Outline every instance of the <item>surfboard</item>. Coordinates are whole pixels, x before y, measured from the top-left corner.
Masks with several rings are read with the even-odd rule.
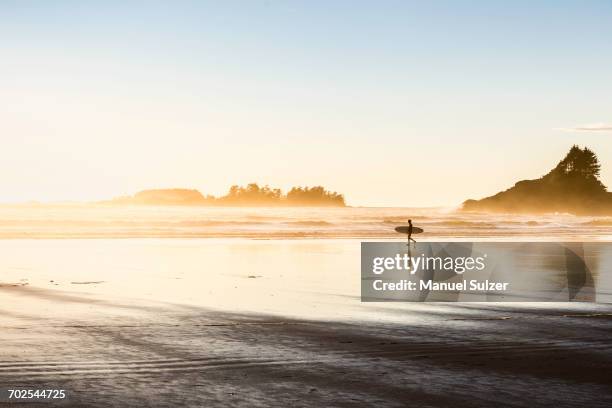
[[[395,231],[399,233],[401,233],[408,234],[409,230],[409,226],[405,225],[407,226],[399,226],[395,228]],[[416,234],[424,232],[422,228],[416,227],[413,226],[412,230],[412,234]]]

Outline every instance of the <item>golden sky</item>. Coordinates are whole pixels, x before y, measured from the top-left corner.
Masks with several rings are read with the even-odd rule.
[[[611,8],[605,4],[562,8],[515,3],[506,5],[475,4],[470,12],[451,4],[443,6],[401,3],[327,3],[249,2],[241,5],[205,2],[157,5],[106,3],[76,5],[62,2],[34,7],[17,4],[1,5],[0,45],[4,61],[0,65],[1,202],[103,199],[156,187],[197,187],[205,194],[224,194],[231,184],[262,183],[286,189],[294,185],[322,185],[345,194],[349,205],[398,206],[456,205],[468,198],[479,198],[509,187],[518,179],[539,177],[553,167],[574,143],[591,147],[602,159],[604,184],[612,184],[611,112],[612,90]]]

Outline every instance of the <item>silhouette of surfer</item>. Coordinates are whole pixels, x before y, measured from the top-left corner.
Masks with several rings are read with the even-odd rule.
[[[412,238],[412,234],[416,234],[424,232],[423,231],[423,229],[418,227],[413,227],[412,220],[408,220],[409,225],[403,225],[395,227],[395,231],[402,234],[406,234],[407,236],[407,246],[410,247],[411,240],[415,245],[416,248],[416,240]]]
[[[408,222],[409,226],[408,227],[408,245],[410,245],[410,241],[413,241],[416,245],[416,240],[415,240],[411,237],[413,232],[413,227],[411,219],[409,219]]]

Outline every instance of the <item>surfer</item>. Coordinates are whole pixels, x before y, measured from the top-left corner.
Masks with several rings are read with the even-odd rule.
[[[411,240],[416,246],[416,240],[412,238],[412,234],[417,234],[422,233],[424,232],[422,228],[417,227],[413,227],[412,220],[408,220],[409,225],[404,225],[395,227],[395,231],[399,233],[406,234],[408,239],[406,244],[410,247]]]
[[[415,240],[411,237],[413,232],[413,227],[411,219],[409,219],[408,222],[409,226],[408,227],[408,241],[409,245],[411,240],[412,241],[416,244],[416,240]]]

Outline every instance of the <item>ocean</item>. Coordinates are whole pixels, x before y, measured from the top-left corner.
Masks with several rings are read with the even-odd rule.
[[[216,238],[228,237],[273,239],[280,238],[369,238],[395,239],[399,237],[393,228],[412,219],[415,226],[423,228],[425,232],[416,238],[426,240],[504,239],[517,240],[557,240],[606,241],[612,239],[612,217],[589,217],[564,214],[524,215],[462,213],[450,208],[366,208],[358,207],[336,208],[294,208],[156,207],[143,206],[119,207],[96,205],[59,204],[55,205],[40,205],[0,206],[0,238]]]

